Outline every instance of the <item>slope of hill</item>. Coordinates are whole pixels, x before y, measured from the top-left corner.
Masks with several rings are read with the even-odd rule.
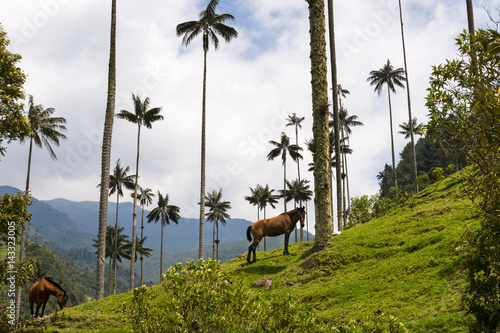
[[[233,281],[248,287],[265,275],[274,281],[271,291],[255,290],[267,298],[292,296],[300,302],[311,306],[318,317],[339,326],[352,320],[362,320],[381,312],[396,317],[412,332],[467,332],[467,316],[460,306],[460,291],[464,284],[464,277],[461,268],[461,249],[466,231],[477,227],[474,211],[468,198],[462,195],[460,175],[455,175],[437,184],[433,185],[410,200],[407,205],[397,208],[385,216],[350,229],[335,237],[324,250],[312,253],[313,241],[290,245],[290,256],[283,256],[280,249],[259,253],[257,263],[248,265],[242,255],[221,266],[234,274]],[[117,331],[130,329],[128,322],[129,315],[124,305],[131,301],[131,293],[125,293],[68,309],[50,327],[61,332],[68,332],[76,328],[103,330],[113,328]]]

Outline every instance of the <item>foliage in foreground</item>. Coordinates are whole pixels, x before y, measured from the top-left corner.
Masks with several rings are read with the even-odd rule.
[[[375,318],[368,318],[364,322],[353,321],[339,329],[329,324],[323,323],[315,317],[311,308],[294,300],[291,296],[263,298],[260,292],[255,292],[243,287],[241,283],[235,281],[229,272],[223,270],[217,261],[210,259],[206,261],[201,260],[196,263],[192,260],[184,266],[180,263],[170,268],[163,276],[164,281],[161,288],[138,287],[133,292],[133,304],[130,310],[134,331],[147,332],[294,332],[407,332],[403,324],[399,323],[394,317],[381,315]]]
[[[471,329],[475,332],[497,332],[500,328],[500,247],[498,246],[500,237],[500,219],[498,215],[500,204],[500,124],[498,120],[500,116],[499,78],[500,74],[500,33],[494,30],[479,30],[473,35],[462,33],[457,39],[458,50],[463,59],[452,60],[433,68],[427,102],[431,117],[429,128],[431,135],[438,137],[442,146],[449,150],[462,152],[472,166],[466,177],[466,190],[480,212],[480,229],[471,233],[465,255],[468,285],[464,299],[465,306],[476,319]]]

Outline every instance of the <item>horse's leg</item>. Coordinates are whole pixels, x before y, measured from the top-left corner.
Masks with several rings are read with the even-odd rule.
[[[38,316],[40,307],[41,304],[37,303],[35,314],[35,317],[38,317],[39,315]]]
[[[44,312],[47,302],[45,302],[42,307],[42,311],[41,316],[42,318],[44,316]]]
[[[253,262],[256,262],[257,260],[256,255],[256,251],[257,245],[254,245],[253,252]]]
[[[254,244],[250,245],[248,249],[247,262],[250,263],[251,254],[253,245]]]
[[[34,313],[33,309],[34,303],[34,301],[32,300],[30,300],[30,307],[31,313],[31,317],[33,317]]]
[[[285,233],[285,239],[284,250],[283,254],[285,255],[289,255],[288,249],[288,245],[289,241],[290,233]]]

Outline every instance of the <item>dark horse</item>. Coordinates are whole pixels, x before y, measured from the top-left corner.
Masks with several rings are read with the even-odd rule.
[[[47,277],[42,277],[38,282],[34,283],[30,286],[29,293],[29,297],[31,313],[31,316],[33,316],[33,306],[35,302],[37,305],[35,315],[35,317],[38,317],[38,311],[43,304],[41,316],[43,317],[45,307],[50,295],[57,297],[57,302],[61,309],[66,309],[66,305],[68,298],[66,291],[62,289],[60,285],[51,279]]]
[[[256,250],[257,246],[263,237],[268,236],[274,237],[285,234],[284,255],[289,255],[288,246],[290,233],[295,229],[296,224],[300,219],[301,227],[304,227],[305,208],[302,207],[291,211],[283,213],[276,217],[260,220],[248,227],[247,232],[247,237],[248,241],[252,241],[252,234],[253,236],[253,243],[249,247],[247,259],[249,264],[252,251],[253,253],[253,262],[256,262]]]

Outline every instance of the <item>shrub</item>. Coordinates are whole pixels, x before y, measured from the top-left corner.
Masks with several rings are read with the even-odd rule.
[[[141,287],[134,289],[132,304],[130,308],[134,332],[292,332],[340,332],[334,328],[322,323],[312,315],[312,311],[289,297],[278,297],[268,300],[262,298],[260,292],[255,293],[243,288],[239,283],[233,281],[229,273],[221,269],[218,261],[210,259],[206,261],[201,260],[196,263],[191,261],[184,266],[180,263],[170,268],[163,276],[163,282],[161,288]]]

